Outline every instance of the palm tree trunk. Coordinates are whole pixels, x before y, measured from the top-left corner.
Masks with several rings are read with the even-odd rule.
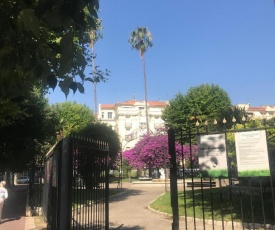
[[[147,92],[147,86],[146,71],[145,60],[144,55],[142,56],[143,64],[144,80],[144,88],[145,104],[145,111],[146,119],[147,131],[147,135],[150,135],[149,124],[148,111],[148,107]]]
[[[96,78],[95,62],[94,59],[94,44],[91,42],[90,46],[92,50],[92,67],[93,77],[94,83],[93,81],[94,91],[94,114],[96,115],[95,117],[97,118],[97,96],[96,85],[97,87],[96,83],[97,85]]]

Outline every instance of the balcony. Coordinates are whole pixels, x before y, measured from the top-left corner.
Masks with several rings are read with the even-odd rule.
[[[125,141],[129,142],[130,141],[133,139],[132,136],[132,134],[127,134],[129,135],[125,135]]]
[[[139,127],[141,129],[146,129],[147,125],[147,123],[145,122],[140,122]]]
[[[130,122],[126,122],[125,124],[125,128],[132,128],[132,123]]]
[[[139,115],[139,111],[133,110],[117,110],[116,114],[119,116],[123,116],[128,115],[136,116]]]
[[[149,110],[148,114],[150,115],[148,116],[161,116],[162,115],[162,111],[160,110],[155,111]]]
[[[130,134],[125,135],[125,141],[130,142],[132,140],[136,139],[137,135],[136,132],[133,132]]]
[[[162,123],[156,123],[155,122],[154,127],[156,130],[159,129],[164,128],[164,124]]]

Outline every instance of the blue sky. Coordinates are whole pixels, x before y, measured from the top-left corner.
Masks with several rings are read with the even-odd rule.
[[[226,91],[231,99],[233,105],[240,103],[249,103],[253,106],[268,105],[275,105],[275,6],[273,0],[155,0],[101,0],[99,17],[103,20],[103,38],[96,43],[95,50],[97,55],[96,64],[102,69],[107,69],[111,71],[108,82],[97,84],[97,96],[99,104],[112,104],[136,98],[140,101],[144,99],[142,62],[137,51],[132,49],[128,41],[131,31],[135,30],[138,26],[147,27],[153,35],[153,46],[145,54],[147,77],[148,100],[171,100],[179,92],[185,94],[189,88],[207,83],[217,85]],[[85,104],[94,110],[93,85],[87,81],[85,85],[85,94],[76,94],[70,93],[67,100]],[[64,94],[60,93],[60,89],[56,88],[54,92],[49,95],[49,102],[53,103],[66,101]],[[87,68],[87,74],[91,71]]]

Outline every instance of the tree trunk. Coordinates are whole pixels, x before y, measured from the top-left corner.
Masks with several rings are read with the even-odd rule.
[[[97,93],[96,86],[97,88],[96,75],[95,62],[94,57],[95,59],[94,54],[94,44],[91,42],[90,46],[92,51],[92,69],[93,77],[94,83],[93,81],[94,91],[94,112],[96,116],[96,119],[98,114],[96,113],[98,112],[97,109]]]
[[[148,107],[147,92],[147,84],[146,71],[145,60],[144,55],[142,56],[143,64],[144,80],[144,88],[145,104],[145,111],[146,119],[147,131],[147,135],[150,135],[149,123],[148,112]]]

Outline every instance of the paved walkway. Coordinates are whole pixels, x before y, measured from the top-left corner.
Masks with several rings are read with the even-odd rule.
[[[125,183],[123,187],[127,186],[126,187],[126,191],[110,199],[110,229],[127,230],[172,230],[172,218],[167,215],[156,212],[148,209],[149,204],[166,191],[164,185],[160,186],[153,186],[149,184],[146,185],[142,184],[138,185],[138,184]],[[194,225],[194,220],[195,219],[191,218],[185,223],[184,219],[179,220],[179,229],[181,230],[185,229],[191,230],[189,229],[203,230],[201,229],[230,230],[239,230],[244,228],[235,225],[233,229],[230,223],[224,223],[223,227],[221,222],[215,222],[214,226],[212,226],[212,221],[209,221],[203,225],[202,221],[197,219],[195,222],[195,228]],[[184,225],[187,224],[187,229]]]
[[[110,229],[125,230],[172,230],[172,218],[166,215],[149,210],[148,205],[159,196],[165,192],[165,186],[154,187],[156,186],[133,185],[132,183],[123,183],[124,192],[111,198],[109,207],[110,211],[110,215],[109,219],[110,223]],[[25,212],[27,193],[27,186],[23,186],[21,185],[9,190],[9,198],[4,208],[2,218],[3,222],[0,226],[0,230],[46,230],[45,226],[35,227],[34,218],[32,217],[25,217]],[[194,220],[188,220],[188,229],[213,229],[217,230],[222,229],[232,229],[232,225],[222,227],[220,223],[215,223],[214,229],[210,222],[204,227],[202,223],[198,220],[196,220],[196,228],[194,228]],[[184,220],[180,220],[180,230],[186,229]],[[233,229],[238,230],[243,228],[237,227]]]
[[[123,184],[127,187],[125,192],[110,199],[110,215],[109,219],[110,223],[110,229],[123,229],[136,230],[145,229],[152,230],[156,229],[161,230],[167,230],[171,229],[172,220],[171,219],[155,213],[148,209],[148,205],[159,196],[164,193],[164,187],[144,187],[128,184]]]
[[[2,218],[2,223],[0,226],[0,230],[12,229],[17,230],[24,230],[25,228],[25,209],[27,193],[27,187],[25,186],[17,186],[11,189],[8,189],[9,197],[6,202],[3,209]]]
[[[46,229],[44,228],[36,228],[35,225],[34,218],[32,217],[26,217],[26,204],[28,188],[27,185],[18,185],[13,188],[8,189],[9,197],[7,200],[3,209],[2,218],[2,224],[0,224],[0,230],[35,230]]]

